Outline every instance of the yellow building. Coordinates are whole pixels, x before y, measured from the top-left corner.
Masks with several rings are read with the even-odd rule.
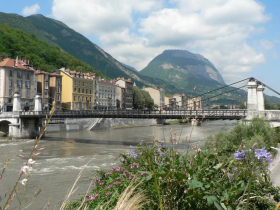
[[[62,78],[62,97],[61,101],[62,103],[62,107],[73,110],[82,110],[93,109],[94,103],[94,82],[95,74],[93,73],[86,73],[74,71],[70,71],[70,69],[68,69],[62,68],[61,70],[60,68],[60,73],[63,77]]]

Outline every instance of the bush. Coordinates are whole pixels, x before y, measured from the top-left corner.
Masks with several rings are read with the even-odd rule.
[[[163,142],[153,142],[153,144],[140,144],[128,154],[121,154],[121,166],[113,166],[110,171],[97,171],[98,177],[95,181],[95,186],[90,195],[86,195],[78,201],[73,203],[68,206],[69,209],[75,209],[81,206],[91,209],[113,209],[120,198],[121,193],[127,188],[133,179],[138,185],[134,193],[143,192],[148,199],[142,209],[226,209],[247,208],[248,206],[252,209],[273,209],[280,200],[279,192],[279,188],[274,186],[269,180],[269,176],[267,170],[267,162],[261,157],[256,157],[253,149],[257,148],[256,144],[253,145],[254,148],[238,152],[234,155],[235,150],[231,148],[234,144],[225,137],[234,137],[234,142],[243,142],[238,140],[235,133],[231,131],[217,134],[218,139],[212,139],[215,143],[209,144],[207,149],[201,150],[197,143],[183,153],[179,153],[176,149],[177,145],[175,133],[170,135],[170,139],[172,143],[171,147],[166,147]],[[220,148],[219,152],[223,151],[227,151],[229,158],[223,160],[215,148],[216,145],[222,144],[222,140],[226,140],[225,149]],[[266,145],[269,141],[265,141],[260,133],[249,140],[256,140]],[[234,129],[249,133],[250,129],[257,129],[255,125],[249,128],[241,128],[241,124]],[[270,157],[270,154],[264,148],[260,151],[267,156],[264,157]],[[237,158],[238,154],[245,154],[241,158]]]

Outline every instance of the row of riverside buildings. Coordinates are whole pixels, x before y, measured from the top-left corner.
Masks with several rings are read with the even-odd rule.
[[[19,93],[21,98],[21,104],[22,110],[34,110],[34,96],[39,93],[42,97],[42,106],[44,110],[51,110],[53,101],[56,101],[57,109],[80,110],[87,110],[91,109],[104,110],[129,109],[133,108],[133,83],[130,78],[119,77],[113,80],[108,80],[105,78],[97,77],[95,73],[76,71],[72,71],[68,68],[64,68],[59,69],[59,73],[51,73],[40,70],[33,69],[28,60],[4,58],[0,54],[0,111],[5,112],[12,111],[13,102],[12,98],[15,93]],[[176,94],[172,97],[165,97],[165,91],[161,88],[152,87],[142,88],[149,92],[155,103],[162,109],[201,109],[201,99],[194,99],[187,99],[185,95]]]

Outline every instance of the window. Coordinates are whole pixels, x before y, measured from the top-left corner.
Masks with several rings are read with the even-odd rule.
[[[82,89],[82,93],[84,93],[84,89]]]
[[[76,96],[74,96],[74,101],[76,101]]]
[[[25,86],[26,88],[30,88],[30,81],[25,81]]]
[[[91,101],[91,96],[90,98],[90,103]]]
[[[80,101],[80,96],[78,96],[78,101]]]
[[[48,89],[48,82],[45,82],[45,89]]]
[[[17,87],[22,87],[22,80],[17,80]]]
[[[61,81],[59,80],[61,79],[57,79],[57,86],[60,86]],[[75,82],[76,82],[76,81],[75,80]],[[76,85],[76,84],[75,83],[75,85]]]
[[[82,86],[84,86],[84,82],[82,82]]]
[[[13,77],[13,70],[9,70],[9,76],[12,77]]]
[[[22,71],[17,71],[17,78],[22,78]]]
[[[77,88],[74,88],[74,92],[75,94],[77,90],[75,89]]]
[[[45,99],[45,105],[48,105],[48,99]]]
[[[57,101],[60,101],[60,94],[57,94]]]
[[[60,93],[61,92],[60,87],[59,85],[57,88],[57,93]]]
[[[47,96],[48,98],[48,90],[45,90],[44,94],[46,98]]]
[[[30,91],[28,90],[26,90],[26,98],[30,98]]]
[[[88,94],[88,89],[86,89],[86,94]]]
[[[75,87],[77,84],[77,82],[75,80],[74,83]]]
[[[84,101],[84,95],[82,98],[82,101]]]
[[[45,80],[46,82],[49,81],[49,75],[45,75]]]
[[[88,83],[86,83],[86,86],[88,86]]]
[[[90,90],[90,94],[92,94],[91,88]]]
[[[26,79],[29,80],[30,78],[30,73],[28,72],[26,72]]]
[[[29,104],[29,99],[26,99],[25,102],[27,104]]]
[[[80,86],[80,80],[78,83],[78,86]]]
[[[78,93],[80,93],[80,88],[78,88]]]
[[[13,96],[12,95],[13,90],[11,89],[9,89],[9,96]]]
[[[9,87],[12,87],[13,85],[13,79],[9,79]]]

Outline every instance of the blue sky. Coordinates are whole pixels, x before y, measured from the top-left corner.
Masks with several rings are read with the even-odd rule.
[[[280,1],[274,0],[210,0],[105,0],[46,0],[42,1],[34,0],[12,0],[8,1],[0,0],[0,12],[15,13],[26,16],[38,13],[61,21],[88,38],[118,60],[139,70],[143,69],[153,58],[167,49],[181,49],[201,54],[213,63],[228,84],[249,77],[255,77],[280,93],[279,71],[280,57],[280,16],[279,12]],[[275,95],[266,90],[266,94]]]

